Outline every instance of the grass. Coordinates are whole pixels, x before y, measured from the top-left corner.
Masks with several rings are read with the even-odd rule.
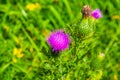
[[[119,80],[120,78],[120,22],[120,5],[119,7],[120,1],[118,0],[108,0],[104,1],[100,0],[96,1],[97,0],[25,0],[27,1],[19,0],[20,1],[14,0],[0,0],[0,80]],[[47,44],[46,39],[49,35],[51,31],[58,29],[62,29],[67,27],[65,26],[72,24],[80,18],[81,18],[81,9],[85,4],[90,5],[93,9],[100,8],[103,14],[103,18],[99,19],[96,24],[96,29],[93,37],[86,40],[84,40],[76,45],[72,42],[70,48],[62,52],[58,55],[54,55],[52,54],[50,46]],[[76,52],[73,51],[74,47],[76,47]]]

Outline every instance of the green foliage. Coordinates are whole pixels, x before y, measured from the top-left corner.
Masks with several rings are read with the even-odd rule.
[[[97,0],[0,0],[0,80],[59,80],[115,80],[120,80],[120,41],[120,5],[119,7],[120,1],[118,0],[108,0],[104,1],[100,0],[96,1]],[[81,19],[81,13],[80,13],[82,8],[85,4],[90,5],[93,9],[97,8],[101,9],[104,17],[96,21],[96,28],[92,37],[89,36],[81,39],[80,34],[73,32],[75,28],[76,22]],[[64,28],[67,33],[72,36],[71,38],[71,42],[70,48],[56,55],[52,53],[50,48],[46,41],[47,37],[49,36],[50,32],[56,29],[62,29]],[[84,34],[84,35],[88,35],[91,31],[82,32],[84,31],[78,26],[78,30]],[[74,40],[77,34],[77,40],[76,38],[77,44]],[[90,23],[89,26],[93,26]],[[83,25],[85,24],[80,24]]]

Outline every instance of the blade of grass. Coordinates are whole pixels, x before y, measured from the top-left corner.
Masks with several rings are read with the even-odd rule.
[[[15,65],[17,64],[11,64],[14,66],[22,71],[22,72],[27,73],[27,71],[21,66]]]
[[[59,21],[61,26],[63,27],[64,25],[63,19],[62,21],[60,14],[56,11],[58,10],[54,10],[56,9],[52,6],[49,6],[49,8],[58,20]]]
[[[41,59],[42,60],[46,59],[44,58],[46,57],[42,54],[44,53],[41,53],[36,45],[32,39],[23,27],[22,28],[22,29],[25,34],[35,49],[37,51],[38,55]]]
[[[9,67],[10,63],[9,63],[5,65],[3,65],[0,69],[0,74],[3,72]]]
[[[66,5],[67,11],[69,15],[70,19],[70,21],[72,21],[73,15],[72,16],[72,11],[69,3],[68,0],[63,0],[64,4]]]
[[[26,36],[29,40],[33,46],[34,48],[37,52],[36,58],[38,55],[41,59],[42,60],[43,60],[47,57],[41,52],[40,51],[40,50],[37,46],[29,35],[26,31],[24,27],[22,27],[22,31],[24,32]],[[20,17],[20,18],[22,22],[25,27],[29,26],[23,17]],[[19,7],[20,11],[23,10],[21,6],[19,5],[21,4],[16,5]]]
[[[35,56],[39,56],[41,59],[42,60],[46,59],[45,58],[45,55],[42,53],[41,53],[39,49],[32,39],[26,31],[24,27],[22,27],[22,31],[24,32],[26,36],[29,40],[33,46],[36,51],[37,51],[37,55]],[[27,27],[29,25],[27,25],[25,20],[23,20],[25,19],[21,17],[21,21],[22,21],[24,26]]]

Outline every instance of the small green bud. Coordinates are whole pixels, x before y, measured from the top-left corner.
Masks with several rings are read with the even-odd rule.
[[[78,31],[81,37],[84,37],[93,35],[94,29],[94,22],[90,16],[91,16],[91,11],[92,11],[90,6],[86,5],[84,6],[83,7],[82,12],[82,16],[83,16],[82,20],[79,22],[78,22],[77,26],[78,24]]]
[[[78,30],[81,37],[84,37],[93,35],[94,31],[94,25],[92,24],[94,24],[92,20],[90,19],[84,19],[80,22],[82,23],[78,23]]]

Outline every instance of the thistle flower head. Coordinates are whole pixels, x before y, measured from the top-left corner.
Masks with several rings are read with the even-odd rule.
[[[102,13],[101,13],[100,9],[96,9],[92,11],[91,16],[95,18],[96,19],[98,19],[102,17]]]
[[[92,11],[90,6],[86,5],[84,6],[83,7],[82,12],[83,18],[87,18],[91,16],[91,11]]]
[[[68,34],[67,34],[63,31],[56,31],[52,33],[51,34],[49,37],[47,41],[53,50],[54,51],[59,51],[64,50],[69,47],[70,41]]]

